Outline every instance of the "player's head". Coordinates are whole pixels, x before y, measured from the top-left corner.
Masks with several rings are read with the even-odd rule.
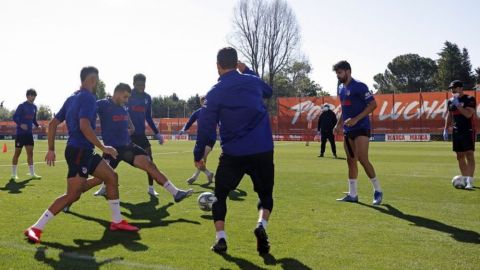
[[[330,110],[330,106],[327,104],[326,103],[323,107],[323,111],[329,111]]]
[[[128,84],[124,83],[120,83],[115,87],[114,92],[112,98],[113,102],[118,105],[124,105],[127,103],[132,91],[130,86]]]
[[[237,68],[238,60],[237,52],[234,48],[230,47],[226,47],[221,49],[220,49],[217,54],[217,66],[218,74],[221,75],[232,70],[234,70]]]
[[[449,88],[452,93],[452,95],[457,96],[461,96],[463,93],[463,82],[459,80],[454,80],[449,84]]]
[[[35,90],[33,89],[28,89],[26,92],[26,97],[28,101],[28,102],[33,103],[35,101],[37,94]]]
[[[335,71],[337,76],[337,78],[341,83],[345,83],[349,81],[351,78],[351,67],[349,63],[347,61],[343,60],[341,61],[340,61],[333,66],[333,71]]]
[[[82,87],[87,89],[93,92],[97,84],[99,77],[98,78],[99,73],[98,69],[92,66],[88,66],[81,69],[80,76]]]
[[[143,74],[139,73],[135,75],[134,74],[133,81],[133,85],[134,89],[135,89],[140,92],[144,92],[145,91],[146,81],[146,76]]]
[[[203,106],[206,100],[206,96],[201,96],[200,99],[200,105]]]

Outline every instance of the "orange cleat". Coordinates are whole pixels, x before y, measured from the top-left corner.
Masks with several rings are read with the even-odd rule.
[[[32,227],[30,227],[24,231],[24,235],[27,237],[28,241],[35,244],[40,242],[41,234],[42,234],[42,230]]]
[[[122,220],[121,222],[117,223],[112,222],[110,225],[110,230],[113,231],[121,230],[124,231],[130,231],[135,232],[139,230],[139,228],[135,226],[129,224],[126,220]]]

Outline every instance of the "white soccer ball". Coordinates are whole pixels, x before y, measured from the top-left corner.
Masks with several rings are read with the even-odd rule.
[[[452,178],[452,184],[455,188],[460,189],[464,189],[466,185],[465,177],[461,176],[462,175],[458,175]]]
[[[211,211],[213,203],[217,201],[217,198],[216,198],[214,193],[210,192],[202,192],[198,197],[197,201],[200,209],[204,211]]]

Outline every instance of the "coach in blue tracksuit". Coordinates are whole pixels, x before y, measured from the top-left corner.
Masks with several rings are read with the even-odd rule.
[[[25,147],[27,154],[27,160],[31,179],[41,179],[41,177],[35,174],[33,162],[33,152],[34,144],[32,128],[34,124],[38,129],[39,125],[36,120],[37,108],[34,102],[38,93],[33,89],[29,89],[26,93],[27,100],[18,106],[13,116],[13,120],[16,124],[15,152],[12,161],[12,173],[11,180],[18,180],[17,169],[18,159],[21,153],[23,147]]]
[[[205,107],[198,120],[198,132],[194,155],[197,169],[204,165],[203,154],[208,141],[215,133],[218,124],[220,128],[221,147],[223,152],[220,157],[215,179],[215,194],[217,199],[212,208],[217,240],[211,249],[216,252],[223,252],[227,251],[226,236],[224,229],[226,210],[226,199],[229,192],[235,189],[245,174],[250,176],[259,198],[259,220],[254,233],[257,238],[257,251],[261,254],[268,253],[270,248],[266,231],[267,222],[273,207],[274,166],[273,159],[273,141],[268,112],[262,98],[272,97],[272,89],[242,63],[238,62],[237,53],[235,49],[229,47],[219,50],[217,56],[217,67],[220,77],[217,82],[206,95]]]

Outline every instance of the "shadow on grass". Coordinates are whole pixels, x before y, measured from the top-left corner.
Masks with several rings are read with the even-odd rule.
[[[19,182],[15,182],[15,180],[11,179],[9,179],[9,180],[4,187],[0,188],[0,190],[4,191],[8,191],[9,194],[19,194],[23,192],[21,190],[28,186],[29,182],[33,180],[33,179],[30,178]]]
[[[273,255],[269,254],[265,254],[260,256],[264,259],[264,264],[270,266],[274,266],[278,265],[282,267],[282,269],[289,270],[312,270],[312,269],[296,259],[292,258],[288,258],[276,259]],[[266,269],[249,261],[245,259],[232,256],[226,253],[219,253],[218,255],[222,256],[226,261],[232,262],[236,264],[239,269],[246,270],[262,270]],[[224,269],[226,268],[221,268]]]
[[[480,234],[474,231],[465,230],[460,228],[455,227],[441,222],[424,217],[406,214],[392,206],[388,204],[383,205],[385,208],[369,205],[359,202],[359,204],[373,209],[385,214],[387,214],[413,223],[413,225],[449,234],[453,238],[457,241],[462,242],[469,243],[480,244]]]

